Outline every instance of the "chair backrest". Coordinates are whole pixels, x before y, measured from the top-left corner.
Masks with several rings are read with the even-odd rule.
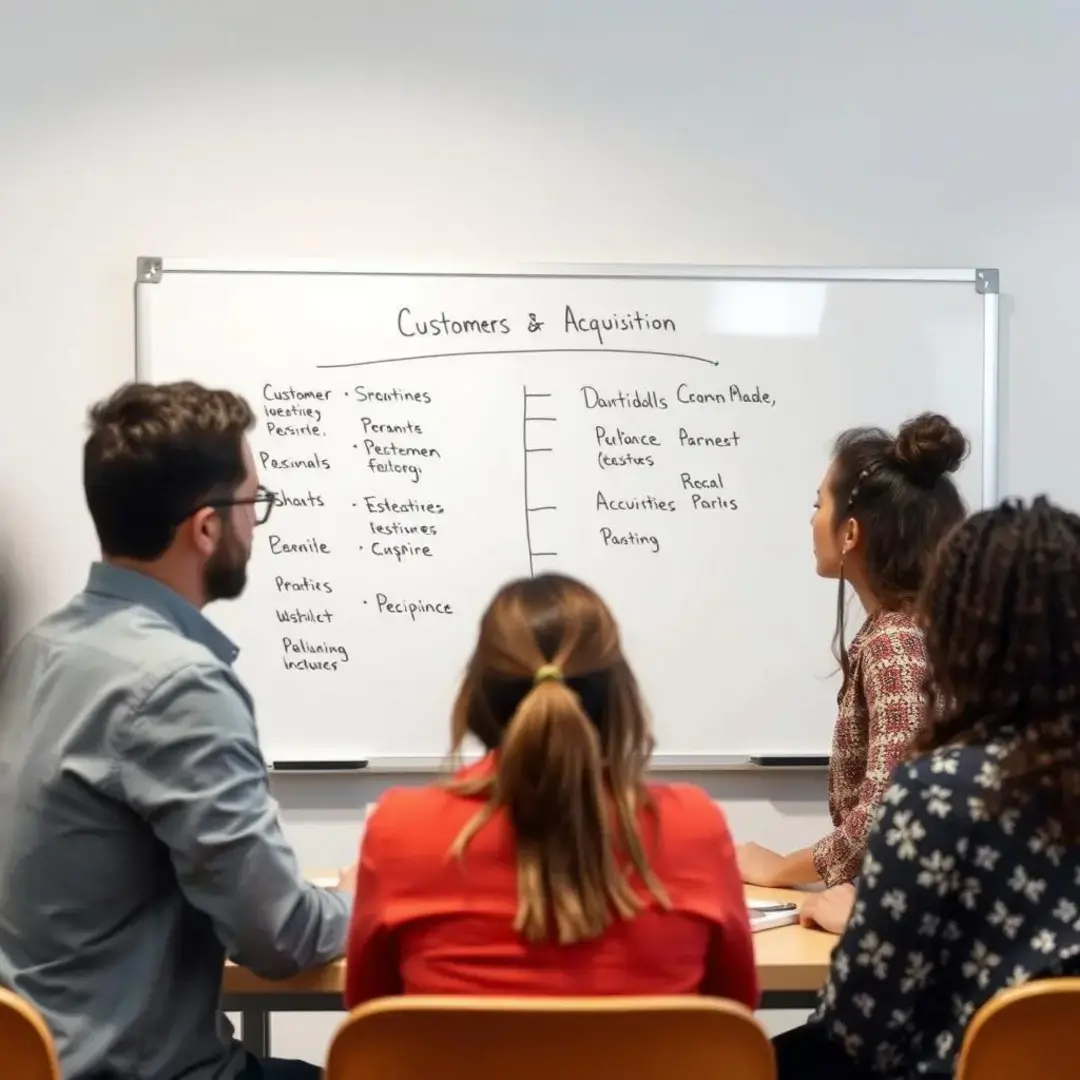
[[[1055,978],[1035,981],[997,994],[983,1005],[972,1019],[964,1038],[955,1076],[957,1080],[1015,1080],[1019,1077],[1064,1077],[1077,1074],[1077,1038],[1080,1031],[1080,978]]]
[[[61,1073],[53,1039],[44,1021],[35,1008],[8,990],[0,988],[0,1059],[3,1063],[0,1073],[15,1080],[60,1080]]]
[[[749,1010],[735,1002],[699,997],[516,998],[472,997],[434,997],[417,995],[378,1000],[355,1009],[338,1029],[329,1050],[324,1080],[572,1080],[775,1080],[774,1054],[768,1036]]]

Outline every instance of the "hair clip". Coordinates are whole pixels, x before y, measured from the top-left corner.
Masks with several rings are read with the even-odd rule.
[[[563,682],[563,675],[561,670],[556,664],[545,664],[538,668],[534,674],[534,685],[547,681],[554,681]]]
[[[857,476],[847,503],[847,510],[850,510],[861,492],[861,485],[878,471],[882,462],[872,462],[871,464],[863,468]]]

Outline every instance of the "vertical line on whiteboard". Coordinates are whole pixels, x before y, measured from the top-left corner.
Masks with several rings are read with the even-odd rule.
[[[524,500],[523,507],[525,523],[525,530],[529,562],[529,571],[530,577],[534,576],[534,566],[531,536],[528,469],[529,469],[528,434],[528,408],[529,396],[527,390],[527,386],[523,385],[522,404],[522,438],[523,456]]]

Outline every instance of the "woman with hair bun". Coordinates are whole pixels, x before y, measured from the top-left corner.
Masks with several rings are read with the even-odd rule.
[[[823,882],[830,887],[853,881],[862,863],[872,818],[893,770],[922,724],[925,707],[926,648],[914,605],[941,542],[966,515],[962,500],[952,477],[969,449],[964,435],[943,416],[926,412],[904,423],[895,436],[877,428],[854,428],[839,435],[819,491],[811,522],[817,574],[837,580],[837,610],[833,645],[843,676],[829,768],[828,797],[833,830],[814,845],[785,856],[752,843],[739,846],[739,862],[744,882],[777,887]],[[867,616],[848,647],[845,643],[846,585],[850,584]]]
[[[732,998],[754,1008],[758,995],[748,913],[723,812],[699,789],[688,785],[647,785],[644,778],[653,742],[635,678],[622,652],[616,623],[603,601],[588,587],[568,577],[546,575],[510,583],[497,594],[481,620],[480,634],[452,713],[454,751],[472,734],[489,753],[441,786],[390,791],[378,802],[364,834],[348,955],[345,1001],[348,1008],[375,997],[406,993],[597,995],[628,994],[705,994]]]

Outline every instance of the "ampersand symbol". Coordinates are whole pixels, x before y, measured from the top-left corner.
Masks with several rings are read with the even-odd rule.
[[[543,321],[539,321],[535,313],[530,312],[528,316],[529,322],[527,326],[527,332],[534,333],[540,330],[544,325]]]

